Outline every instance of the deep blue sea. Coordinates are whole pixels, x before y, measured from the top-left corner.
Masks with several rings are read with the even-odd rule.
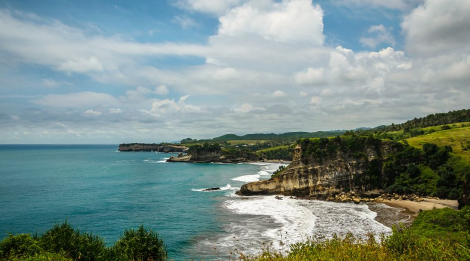
[[[234,193],[243,183],[268,178],[280,164],[212,164],[166,163],[166,159],[174,154],[147,152],[117,152],[117,145],[0,145],[0,240],[10,233],[42,233],[57,223],[67,221],[75,228],[103,237],[108,245],[112,245],[126,228],[134,228],[142,224],[157,231],[167,246],[170,258],[176,259],[227,258],[230,251],[242,251],[246,253],[257,253],[267,243],[281,250],[288,244],[304,240],[308,237],[330,237],[333,233],[342,234],[352,232],[360,237],[370,233],[390,233],[390,228],[376,221],[377,214],[367,205],[342,204],[318,201],[297,200],[286,197],[280,201],[271,196],[249,197],[238,197]],[[221,191],[203,192],[202,188],[221,187]]]

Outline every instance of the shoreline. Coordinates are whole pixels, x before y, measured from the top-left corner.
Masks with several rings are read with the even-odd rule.
[[[423,198],[423,201],[420,202],[407,200],[395,200],[395,199],[379,201],[374,201],[378,203],[383,203],[391,207],[405,209],[400,212],[408,214],[414,219],[417,217],[420,211],[425,210],[440,209],[445,208],[458,209],[458,204],[457,200],[437,199]]]

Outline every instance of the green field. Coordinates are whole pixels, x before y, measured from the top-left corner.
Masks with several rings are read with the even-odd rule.
[[[264,149],[256,151],[259,152],[265,152],[277,150],[282,149],[288,149],[289,147],[289,145],[286,145],[282,146],[278,146]]]
[[[253,145],[257,143],[264,143],[268,140],[228,140],[227,142],[231,145],[240,145],[242,144]]]
[[[433,143],[439,146],[451,146],[454,154],[459,156],[467,162],[470,162],[470,127],[461,127],[464,126],[469,126],[469,123],[460,123],[456,124],[451,124],[447,125],[452,128],[447,130],[443,130],[440,126],[433,127],[429,127],[422,130],[427,130],[433,128],[438,131],[429,134],[410,138],[407,140],[410,145],[414,147],[422,148],[423,144],[428,143]]]

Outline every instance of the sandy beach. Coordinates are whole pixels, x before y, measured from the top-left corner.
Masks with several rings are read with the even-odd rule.
[[[379,203],[383,203],[393,207],[402,208],[413,217],[417,216],[420,210],[430,210],[435,208],[439,209],[444,208],[449,208],[456,209],[458,208],[458,204],[457,200],[432,199],[424,198],[424,201],[419,202],[415,201],[403,200],[384,200]]]

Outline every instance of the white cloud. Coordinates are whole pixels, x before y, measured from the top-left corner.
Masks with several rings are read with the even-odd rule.
[[[33,100],[33,103],[49,107],[72,108],[95,107],[102,107],[111,106],[117,104],[118,102],[114,97],[108,94],[103,93],[89,92],[78,92],[80,93],[61,94],[57,95],[51,94],[52,95],[47,95],[39,99]]]
[[[232,79],[236,77],[237,76],[237,72],[235,69],[227,67],[228,68],[217,69],[214,74],[213,76],[215,80],[220,80],[220,81]]]
[[[136,92],[143,94],[148,94],[152,92],[150,89],[140,86],[136,88]]]
[[[83,113],[88,114],[96,116],[100,116],[102,113],[103,112],[92,110],[88,110]]]
[[[156,87],[155,86],[155,90],[154,93],[158,95],[166,95],[170,92],[169,91],[166,85],[160,85]]]
[[[166,100],[157,101],[153,102],[152,107],[149,113],[155,116],[160,116],[173,114],[179,111],[181,107],[173,100],[165,99]]]
[[[244,1],[240,0],[219,0],[215,1],[211,0],[177,0],[175,3],[176,6],[183,9],[200,12],[212,14],[216,15],[220,15],[224,13],[231,8],[240,4]]]
[[[449,67],[444,70],[443,74],[445,79],[448,80],[458,81],[462,81],[468,84],[470,80],[470,55],[467,55],[466,57],[459,61],[452,63]]]
[[[328,88],[325,89],[324,89],[320,92],[320,96],[325,97],[330,97],[334,96],[335,92],[332,90]]]
[[[180,25],[183,29],[187,29],[198,26],[198,24],[191,18],[187,16],[175,16],[174,19],[174,21]]]
[[[136,89],[137,90],[131,90],[127,91],[125,96],[121,96],[120,99],[125,102],[130,103],[139,103],[145,100],[146,100],[146,98],[145,93],[140,92]],[[141,89],[140,91],[142,91]]]
[[[272,95],[274,95],[272,96],[278,98],[282,97],[285,97],[286,95],[283,91],[279,90],[275,90],[277,91],[274,91]]]
[[[203,110],[199,107],[195,106],[186,104],[185,102],[191,95],[186,95],[181,97],[177,103],[174,99],[157,100],[153,102],[150,111],[144,110],[140,110],[141,112],[146,113],[155,117],[171,117],[172,114],[181,113],[198,113]]]
[[[395,0],[391,1],[377,0],[334,0],[339,4],[349,6],[363,6],[375,8],[383,8],[403,10],[408,10],[414,7],[423,2],[423,0]]]
[[[371,48],[375,48],[378,45],[382,43],[387,43],[393,46],[396,44],[395,40],[391,33],[381,24],[380,25],[376,25],[372,26],[368,29],[368,33],[371,34],[375,34],[375,36],[371,37],[363,37],[359,40],[362,44]]]
[[[315,105],[320,105],[322,101],[322,98],[317,96],[312,96],[311,101],[310,99],[310,104]]]
[[[61,82],[56,81],[52,79],[42,79],[42,85],[48,87],[57,87],[63,85],[71,85],[71,83],[67,82],[59,81]]]
[[[298,84],[303,85],[320,85],[325,83],[324,76],[324,69],[322,68],[315,68],[317,69],[311,68],[309,68],[305,71],[299,72],[294,75],[295,82]]]
[[[91,57],[87,58],[75,58],[72,60],[70,60],[60,64],[58,67],[59,72],[60,71],[71,72],[83,73],[97,71],[103,71],[103,66],[98,60],[96,57]]]
[[[114,114],[121,114],[122,112],[122,110],[118,108],[111,108],[107,111],[109,111],[109,113]]]
[[[404,63],[397,65],[397,67],[395,68],[407,70],[411,68],[412,68],[412,63],[410,62],[406,63]]]
[[[80,93],[49,95],[32,101],[40,105],[20,113],[0,112],[0,142],[25,133],[47,133],[54,141],[74,136],[73,131],[85,139],[101,141],[114,136],[114,143],[127,139],[131,141],[153,142],[156,138],[170,140],[187,137],[187,133],[196,138],[208,138],[225,133],[274,132],[327,129],[342,129],[400,122],[427,114],[468,107],[470,100],[469,93],[470,57],[465,33],[466,18],[457,13],[444,19],[437,15],[447,26],[452,44],[440,38],[430,42],[422,41],[411,28],[419,28],[414,22],[422,22],[419,16],[434,17],[427,12],[436,12],[433,1],[427,1],[423,6],[423,12],[413,12],[405,19],[403,31],[406,38],[407,52],[390,48],[372,52],[356,52],[342,47],[332,48],[323,44],[322,21],[323,13],[307,0],[278,1],[265,0],[261,1],[245,1],[220,9],[221,21],[218,33],[208,38],[206,44],[166,43],[142,43],[120,36],[107,36],[65,25],[59,21],[31,18],[6,11],[0,12],[0,55],[8,54],[11,62],[38,65],[55,70],[65,74],[74,73],[86,75],[103,84],[128,86],[127,94],[117,99],[105,93]],[[156,68],[153,61],[162,56],[197,57],[206,62],[198,65]],[[171,86],[172,94],[196,94],[190,101],[186,95],[179,99],[155,99],[156,95],[168,95],[167,86]],[[373,35],[389,30],[385,27],[377,26],[370,29]],[[84,112],[89,110],[103,113],[98,117],[91,117]],[[68,134],[52,122],[66,123]],[[31,123],[26,127],[14,122],[13,115],[19,117],[22,124]],[[466,3],[443,0],[450,5],[466,5]],[[294,25],[300,29],[290,33],[286,28]],[[438,43],[450,48],[429,48]],[[288,94],[290,99],[273,98]],[[289,113],[289,121],[285,121],[285,112]],[[423,34],[427,34],[432,30],[426,27]],[[286,20],[284,25],[279,22],[281,18]],[[130,129],[120,128],[125,123]],[[304,88],[316,84],[315,88]]]
[[[255,5],[249,2],[239,7],[233,9],[220,18],[219,35],[223,35],[235,37],[239,36],[252,35],[275,41],[291,43],[306,43],[321,46],[324,40],[323,29],[323,11],[319,5],[312,5],[311,0],[292,0],[290,1],[283,1],[279,3],[268,1],[264,6]]]
[[[457,49],[468,53],[470,49],[470,16],[470,1],[452,0],[428,0],[412,11],[409,15],[405,16],[402,26],[406,41],[406,49],[413,55],[425,57],[431,57],[443,54],[454,53]]]

